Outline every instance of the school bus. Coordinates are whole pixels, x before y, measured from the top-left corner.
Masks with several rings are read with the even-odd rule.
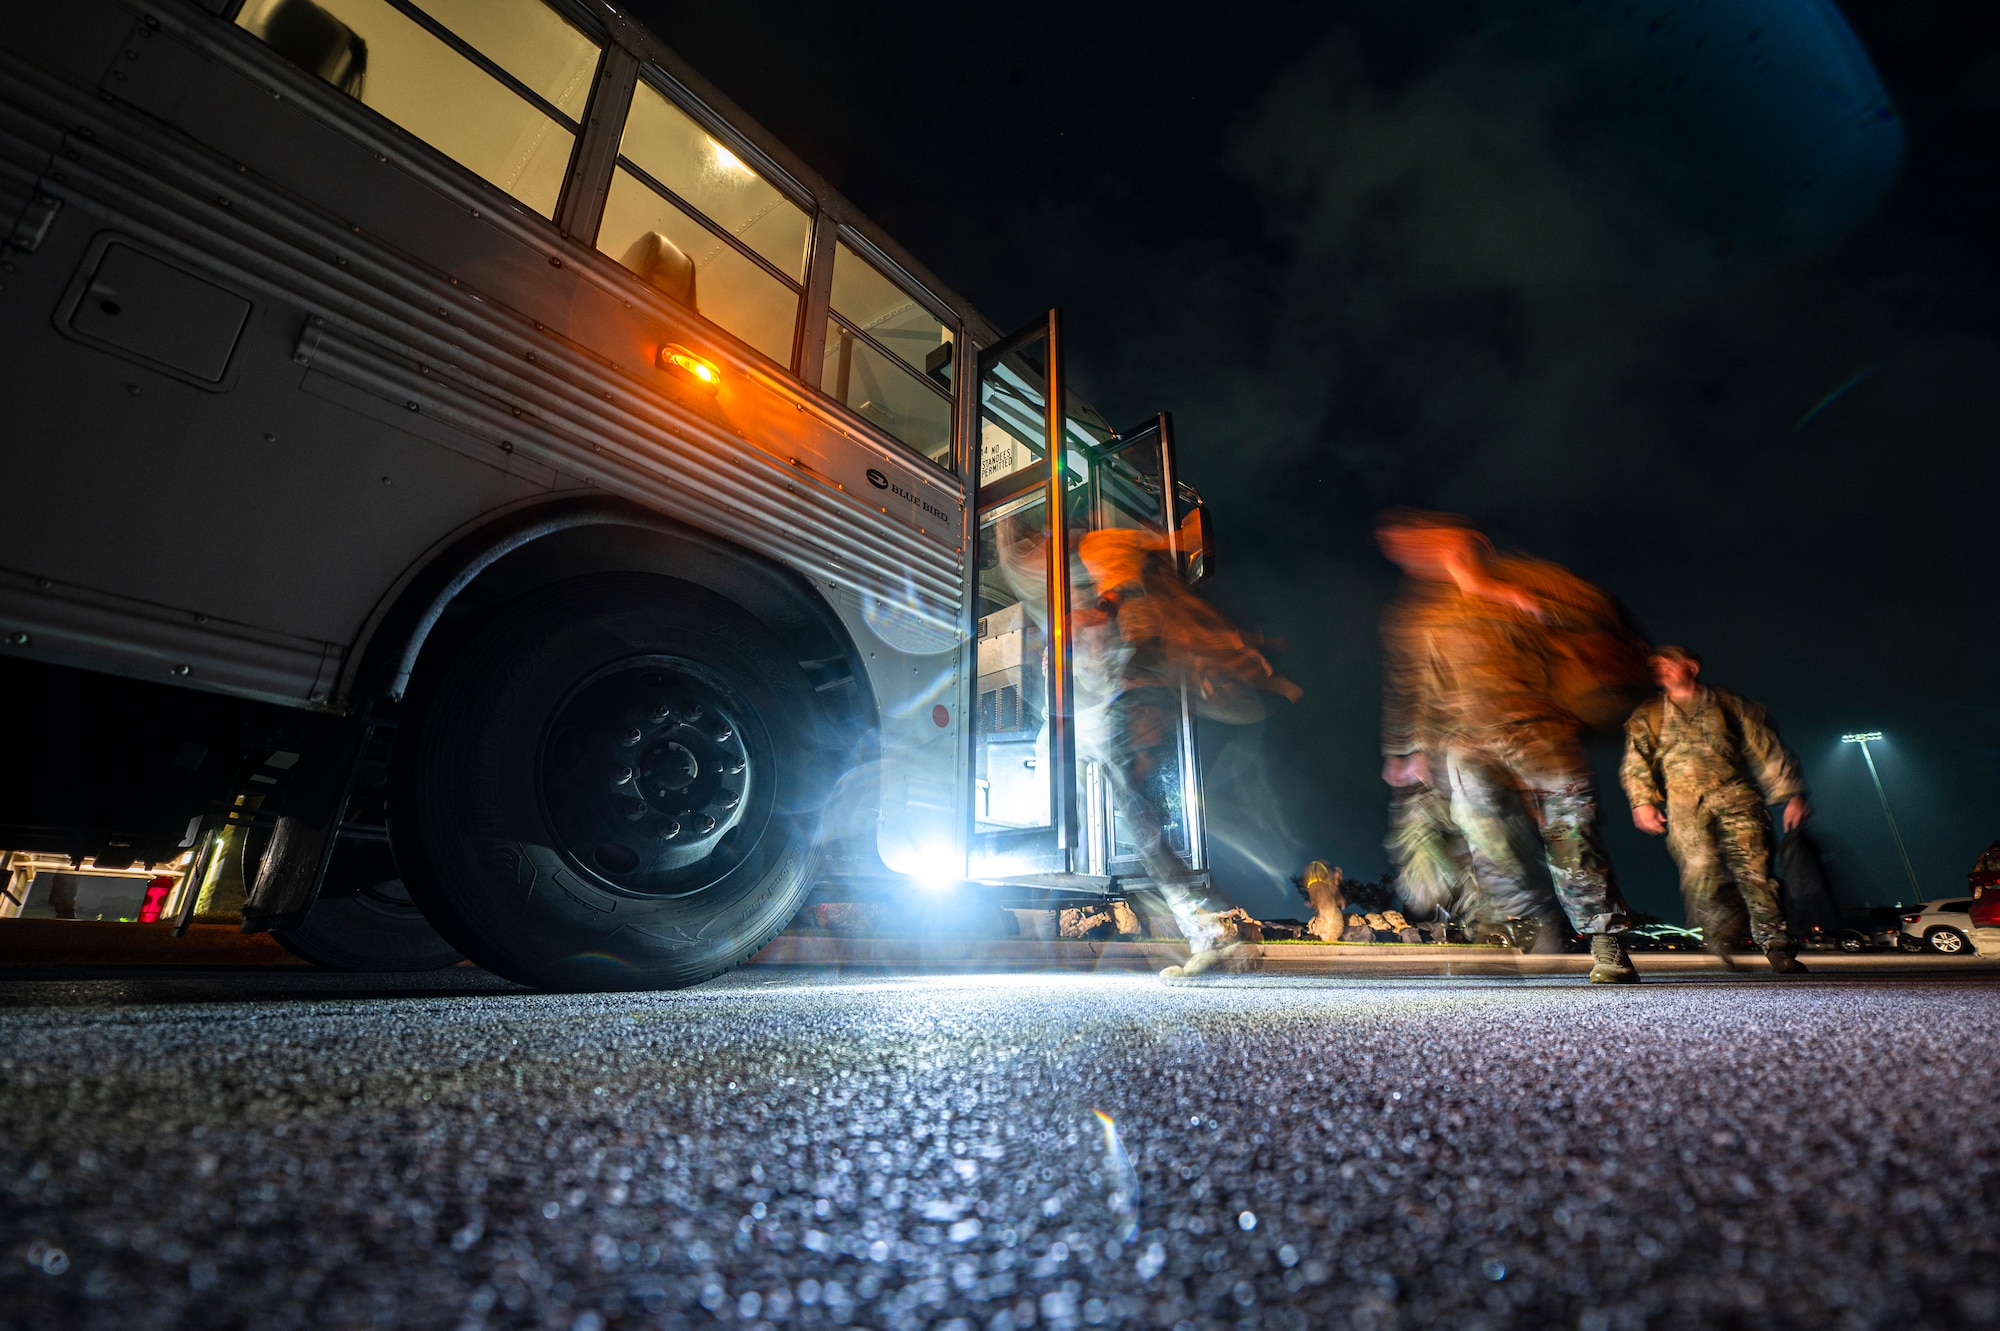
[[[1097,765],[1077,755],[1071,607],[1077,534],[1104,523],[1165,531],[1188,579],[1210,564],[1197,496],[1177,478],[1168,416],[1119,433],[1065,390],[1060,312],[1003,335],[628,15],[599,0],[74,0],[17,8],[0,29],[0,377],[7,413],[0,533],[0,846],[112,867],[183,860],[192,883],[231,853],[250,867],[244,921],[316,961],[359,968],[434,967],[464,954],[506,976],[549,987],[682,986],[752,955],[793,917],[816,884],[914,881],[970,890],[1116,894],[1142,875]],[[1185,707],[1170,838],[1185,865],[1204,869],[1193,725]],[[1043,555],[1033,577],[996,546]]]

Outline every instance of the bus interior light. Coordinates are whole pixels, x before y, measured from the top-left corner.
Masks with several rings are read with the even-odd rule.
[[[721,373],[716,365],[679,344],[668,344],[661,347],[656,359],[657,367],[684,380],[712,395],[720,388]]]

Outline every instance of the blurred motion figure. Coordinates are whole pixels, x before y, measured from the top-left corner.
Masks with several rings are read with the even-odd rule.
[[[1205,876],[1191,873],[1166,843],[1166,829],[1176,815],[1164,804],[1178,786],[1180,697],[1185,687],[1198,715],[1224,723],[1247,724],[1265,717],[1273,695],[1295,702],[1301,690],[1275,671],[1257,644],[1187,586],[1174,561],[1170,542],[1162,532],[1116,527],[1083,532],[1071,572],[1079,573],[1075,668],[1079,752],[1101,763],[1138,853],[1192,952],[1186,966],[1167,968],[1169,976],[1197,974],[1229,958],[1244,941],[1239,922],[1249,918]]]
[[[1247,915],[1204,873],[1191,872],[1167,842],[1179,795],[1178,729],[1184,688],[1197,715],[1227,725],[1262,721],[1278,698],[1295,702],[1302,691],[1274,669],[1256,641],[1191,590],[1176,563],[1173,544],[1162,531],[1109,526],[1075,534],[1068,564],[1075,630],[1073,664],[1078,755],[1099,764],[1153,887],[1133,894],[1133,907],[1144,917],[1157,919],[1162,905],[1191,949],[1187,965],[1165,969],[1168,978],[1198,974],[1240,954]],[[1001,578],[1035,623],[1047,626],[1046,531],[1023,518],[1007,518],[994,534]]]
[[[1557,566],[1517,555],[1499,556],[1485,536],[1457,516],[1399,508],[1383,515],[1376,530],[1382,551],[1407,577],[1383,619],[1385,781],[1400,790],[1426,785],[1443,796],[1450,824],[1462,835],[1474,890],[1466,911],[1478,925],[1533,917],[1549,935],[1557,903],[1577,932],[1591,938],[1593,983],[1633,983],[1638,978],[1620,936],[1629,923],[1601,836],[1594,778],[1580,741],[1588,725],[1630,705],[1626,692],[1643,667],[1644,649],[1603,592]],[[1417,844],[1425,855],[1451,854],[1433,802]],[[1450,882],[1449,858],[1432,875]]]
[[[1732,880],[1748,913],[1753,940],[1779,974],[1804,972],[1792,951],[1771,868],[1773,846],[1768,804],[1784,804],[1783,824],[1788,833],[1802,826],[1811,812],[1797,762],[1760,706],[1725,690],[1699,684],[1700,658],[1685,647],[1663,646],[1650,659],[1661,692],[1636,709],[1626,724],[1626,748],[1620,774],[1638,828],[1654,836],[1664,835],[1680,874],[1691,917],[1703,930],[1705,948],[1733,969],[1721,923],[1727,912],[1725,895]]]
[[[1451,817],[1447,796],[1428,784],[1412,784],[1392,789],[1385,846],[1394,869],[1396,890],[1401,900],[1422,918],[1465,921],[1477,913],[1476,885],[1465,840]]]

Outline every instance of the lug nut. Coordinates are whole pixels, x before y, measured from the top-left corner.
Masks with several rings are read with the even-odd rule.
[[[622,785],[630,783],[635,775],[634,769],[630,767],[624,767],[619,769],[614,779],[614,784]]]
[[[716,820],[712,817],[703,814],[696,822],[696,829],[698,834],[705,835],[713,831],[716,826]]]
[[[733,731],[728,725],[722,725],[714,735],[714,739],[719,743],[728,742],[733,736]]]
[[[662,833],[662,839],[670,841],[678,837],[682,829],[679,821],[669,821]]]
[[[685,712],[684,719],[691,722],[700,720],[705,714],[705,710],[701,704],[696,703],[689,706]]]
[[[739,775],[746,770],[746,762],[741,759],[733,759],[722,766],[722,772],[727,775]]]
[[[624,740],[627,745],[637,745],[643,738],[643,733],[639,728],[634,728],[627,731]]]
[[[651,714],[651,719],[656,722],[666,722],[673,718],[673,710],[671,705],[662,703],[654,707]]]
[[[740,793],[733,790],[724,790],[718,793],[717,804],[724,809],[734,809],[740,801]]]

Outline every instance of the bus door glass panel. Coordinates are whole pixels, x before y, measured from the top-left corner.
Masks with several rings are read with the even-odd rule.
[[[1052,828],[1047,570],[1048,508],[1044,491],[1038,487],[979,514],[979,564],[975,584],[977,627],[977,670],[975,719],[975,832],[990,833]]]
[[[235,20],[294,64],[330,82],[546,217],[554,215],[600,56],[599,44],[539,0],[433,0],[424,5],[386,0],[247,0]]]
[[[1070,771],[1070,720],[1059,704],[1069,693],[1065,657],[1066,625],[1052,625],[1052,614],[1062,614],[1065,598],[1051,595],[1051,544],[1063,540],[1061,514],[1051,514],[1046,456],[1051,429],[1049,402],[1053,350],[1047,332],[1008,339],[1009,350],[982,358],[979,385],[979,487],[974,613],[977,627],[974,741],[974,872],[1064,870],[1075,807],[1061,786]],[[1065,478],[1072,495],[1080,483],[1074,474]]]
[[[836,244],[821,389],[946,469],[952,466],[952,399],[956,345],[953,329],[844,242]]]
[[[988,367],[981,381],[981,417],[979,437],[979,484],[982,489],[1000,484],[1045,460],[1047,447],[1045,416],[1047,406],[1046,384],[1038,368],[1039,344],[1011,353]],[[1068,487],[1073,490],[1088,484],[1091,454],[1097,444],[1114,435],[1091,408],[1071,401],[1064,425]]]
[[[978,487],[998,486],[1043,461],[1047,451],[1047,379],[1044,361],[1046,342],[1036,341],[1007,353],[985,366],[980,382],[980,416],[978,436]]]
[[[790,367],[811,229],[809,213],[643,78],[635,88],[596,246],[665,295],[719,325],[780,364]]]
[[[1193,732],[1181,672],[1186,656],[1183,624],[1163,609],[1162,585],[1181,578],[1166,525],[1166,490],[1171,474],[1168,443],[1157,418],[1094,451],[1090,511],[1077,520],[1079,560],[1085,567],[1072,600],[1105,616],[1096,624],[1085,615],[1076,635],[1078,733],[1087,798],[1098,800],[1091,821],[1108,829],[1105,844],[1093,848],[1111,874],[1139,873],[1137,833],[1120,806],[1119,788],[1125,786],[1159,813],[1167,850],[1187,862],[1194,856],[1188,790],[1193,760]]]

